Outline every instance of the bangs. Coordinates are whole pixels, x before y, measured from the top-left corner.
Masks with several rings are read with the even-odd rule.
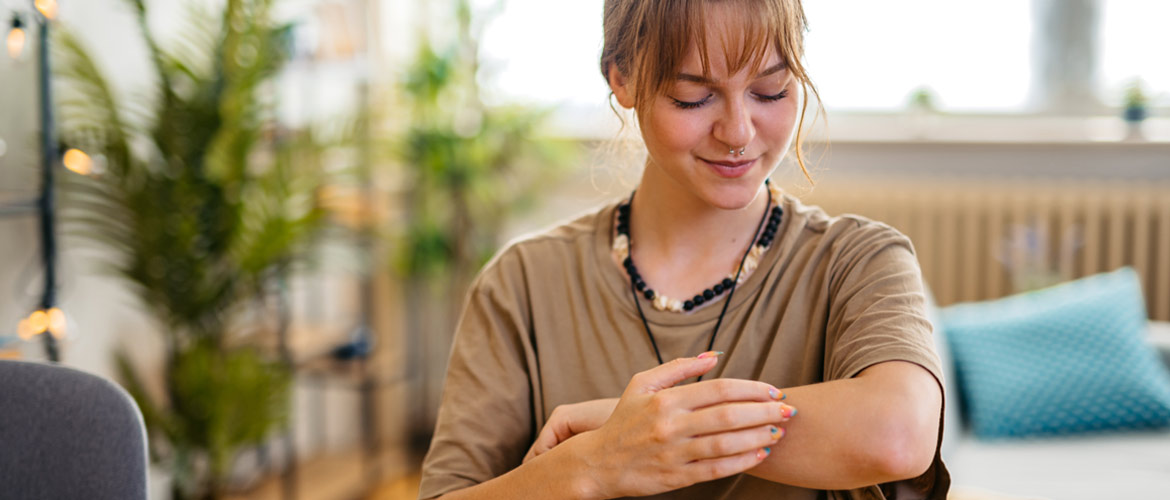
[[[711,56],[722,56],[731,75],[747,69],[751,75],[763,70],[769,48],[774,49],[781,60],[797,77],[803,80],[803,69],[800,64],[805,22],[802,10],[799,5],[781,1],[737,0],[672,0],[658,3],[660,7],[649,12],[641,24],[645,30],[639,37],[643,50],[637,51],[641,56],[633,68],[637,87],[649,92],[636,92],[637,107],[646,112],[650,107],[641,105],[661,94],[674,82],[691,47],[697,48],[703,78],[711,78]],[[711,54],[708,49],[709,33],[720,31],[730,38],[722,40],[723,54]],[[717,6],[728,9],[728,16],[718,20],[710,16],[711,9]],[[715,23],[734,23],[729,29],[717,30],[710,27]]]

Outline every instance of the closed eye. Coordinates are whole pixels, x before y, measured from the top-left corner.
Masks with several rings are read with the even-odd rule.
[[[769,95],[764,95],[756,94],[758,99],[762,101],[769,102],[778,101],[788,96],[788,89],[785,89],[777,94]]]
[[[699,107],[708,102],[714,94],[709,94],[702,99],[698,101],[683,101],[675,98],[671,98],[674,104],[681,109],[694,109]]]

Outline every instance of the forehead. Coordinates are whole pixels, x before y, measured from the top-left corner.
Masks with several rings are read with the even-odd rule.
[[[700,76],[708,79],[726,77],[745,71],[752,75],[784,63],[777,46],[778,34],[766,19],[761,19],[759,13],[734,2],[704,2],[689,29],[689,41],[684,57],[679,61],[678,72]]]

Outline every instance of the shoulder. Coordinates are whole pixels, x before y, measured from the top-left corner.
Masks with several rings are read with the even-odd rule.
[[[860,215],[847,213],[836,215],[829,214],[819,206],[806,204],[791,195],[785,195],[785,202],[796,224],[800,225],[807,239],[826,250],[829,255],[837,258],[876,252],[892,246],[902,247],[914,254],[913,246],[909,238],[888,224]]]
[[[792,214],[792,222],[798,226],[799,235],[794,253],[809,255],[808,263],[817,262],[830,289],[837,289],[847,279],[874,279],[881,275],[906,273],[915,274],[920,273],[914,248],[910,239],[898,230],[885,223],[857,214],[830,215],[819,206],[805,204],[796,198],[786,195],[787,211]]]
[[[617,205],[616,201],[596,207],[585,213],[555,224],[549,227],[519,236],[506,243],[483,267],[472,289],[479,290],[498,284],[508,286],[520,286],[534,276],[548,276],[552,273],[588,265],[602,225],[608,224],[608,218]]]

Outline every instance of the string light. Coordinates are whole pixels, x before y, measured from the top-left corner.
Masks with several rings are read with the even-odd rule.
[[[51,20],[56,18],[58,7],[56,0],[36,0],[34,4],[37,9],[46,19]]]
[[[67,320],[65,314],[61,309],[55,307],[50,309],[47,314],[48,318],[48,322],[47,329],[52,336],[58,339],[62,339],[67,334]]]
[[[27,36],[23,27],[23,23],[19,16],[14,16],[11,24],[11,28],[7,35],[7,48],[9,56],[13,59],[20,59],[25,45]]]
[[[46,331],[48,327],[48,314],[43,310],[36,310],[27,319],[29,326],[33,332],[34,335],[42,333]]]
[[[93,172],[93,161],[91,157],[81,150],[73,148],[66,151],[63,158],[63,164],[69,170],[81,175],[88,175]]]
[[[20,320],[18,324],[17,331],[18,335],[21,339],[26,341],[30,340],[38,334],[33,330],[27,318]]]

